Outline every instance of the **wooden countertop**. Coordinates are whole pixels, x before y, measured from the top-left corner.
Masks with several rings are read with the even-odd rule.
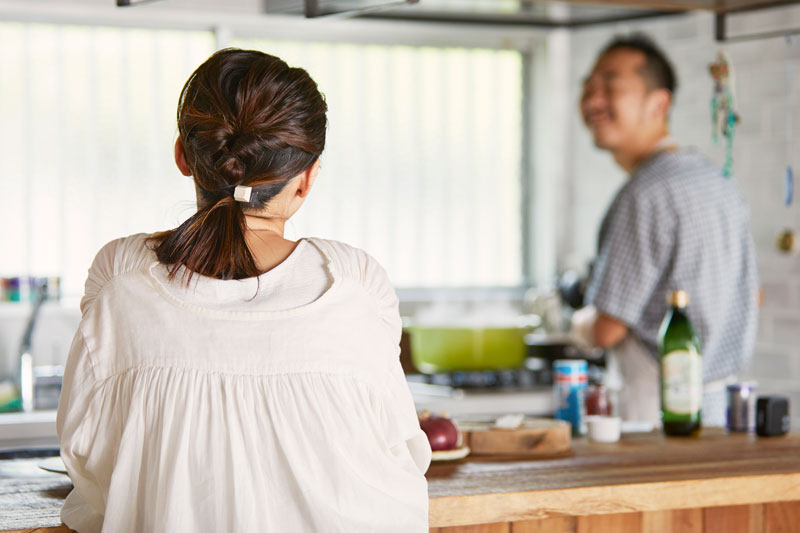
[[[594,515],[795,501],[800,500],[800,434],[774,438],[759,438],[752,435],[727,435],[723,432],[706,429],[700,438],[666,438],[659,434],[625,435],[620,442],[612,444],[589,443],[584,439],[573,440],[573,451],[561,457],[547,459],[471,457],[454,462],[432,464],[428,473],[430,501],[430,525],[434,528],[463,525],[521,521],[553,517]],[[51,502],[52,519],[57,519],[63,496],[49,490],[41,494]],[[66,528],[19,529],[25,532],[66,532]],[[23,528],[47,525],[47,521],[41,519]],[[69,483],[62,478],[53,482]]]
[[[657,433],[625,435],[620,442],[612,444],[589,443],[584,439],[574,439],[572,453],[565,457],[542,460],[469,457],[453,463],[434,463],[429,470],[430,524],[435,527],[527,520],[566,515],[590,515],[800,500],[800,435],[767,438],[738,434],[727,435],[721,430],[705,429],[699,438],[667,438]]]

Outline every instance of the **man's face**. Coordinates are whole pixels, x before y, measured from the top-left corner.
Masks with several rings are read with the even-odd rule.
[[[617,49],[605,54],[600,58],[589,76],[584,83],[580,106],[581,115],[593,137],[596,146],[613,152],[636,139],[637,135],[653,127],[655,120],[660,124],[665,120],[664,110],[659,110],[658,102],[654,101],[653,96],[658,91],[650,91],[642,72],[645,62],[644,54],[635,50]]]

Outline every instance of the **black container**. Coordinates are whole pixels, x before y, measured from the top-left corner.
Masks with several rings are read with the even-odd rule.
[[[776,436],[785,435],[789,430],[789,406],[787,398],[780,396],[762,396],[757,399],[756,406],[756,433],[760,436]]]

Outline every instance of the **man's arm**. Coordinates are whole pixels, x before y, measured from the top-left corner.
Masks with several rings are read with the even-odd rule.
[[[618,320],[602,313],[598,313],[597,318],[594,323],[592,330],[596,346],[603,348],[607,348],[615,345],[622,341],[628,332],[628,328],[625,324]]]
[[[594,347],[608,348],[617,344],[622,341],[628,332],[628,327],[622,322],[599,311],[593,306],[587,306],[575,312],[572,318],[572,328],[574,333],[584,342]]]

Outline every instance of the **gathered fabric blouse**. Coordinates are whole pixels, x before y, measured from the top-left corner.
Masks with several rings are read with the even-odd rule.
[[[145,242],[149,235],[140,234],[110,242],[99,253],[91,267],[81,305],[82,319],[67,361],[57,422],[62,457],[75,487],[62,506],[62,521],[79,532],[191,531],[196,532],[428,532],[428,499],[425,475],[432,453],[418,420],[398,358],[401,329],[397,297],[380,265],[363,251],[335,241],[304,238],[285,261],[260,277],[241,280],[220,280],[194,274],[187,288],[180,269],[173,281]]]

